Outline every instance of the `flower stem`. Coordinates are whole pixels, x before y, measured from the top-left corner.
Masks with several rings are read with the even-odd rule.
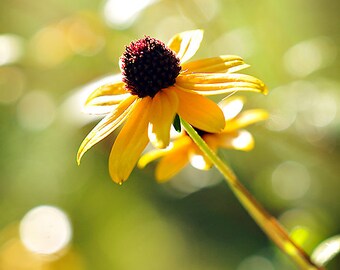
[[[291,239],[286,231],[278,221],[266,211],[263,207],[249,192],[239,181],[230,167],[225,164],[197,133],[191,125],[181,118],[181,122],[186,131],[200,149],[222,174],[237,198],[259,226],[275,244],[304,270],[323,270],[312,262],[307,254]]]

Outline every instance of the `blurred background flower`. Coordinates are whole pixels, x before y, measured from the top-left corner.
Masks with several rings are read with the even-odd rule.
[[[17,1],[2,0],[0,4],[0,169],[0,269],[223,269],[250,270],[295,269],[291,262],[272,245],[243,209],[215,170],[201,172],[189,166],[168,183],[159,186],[154,180],[154,164],[143,171],[136,169],[127,183],[121,187],[112,183],[107,171],[108,150],[116,134],[102,142],[84,159],[81,167],[76,166],[75,157],[80,142],[90,128],[95,125],[96,116],[88,117],[80,112],[80,105],[89,92],[79,90],[89,83],[119,72],[116,60],[124,50],[124,46],[146,34],[164,40],[181,31],[199,28],[205,29],[205,38],[195,59],[226,53],[241,55],[251,66],[248,73],[262,79],[271,91],[268,96],[247,94],[247,106],[267,109],[271,114],[268,122],[251,127],[257,148],[248,153],[225,150],[220,153],[229,162],[247,187],[287,228],[295,239],[309,254],[324,240],[338,234],[340,229],[339,176],[340,145],[339,16],[340,3],[331,0],[315,1],[186,0],[72,1]],[[21,229],[30,211],[47,205],[54,206],[71,231],[70,238],[50,254],[42,255],[42,249],[29,249]],[[338,269],[340,263],[339,257],[335,257],[328,265],[328,269]],[[44,229],[38,227],[38,235],[29,233],[31,240],[43,235]],[[57,234],[57,239],[67,239],[65,235]]]

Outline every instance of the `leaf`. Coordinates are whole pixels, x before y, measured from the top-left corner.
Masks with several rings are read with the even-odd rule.
[[[177,113],[174,119],[173,124],[173,125],[176,131],[180,133],[181,131],[181,126],[180,119]]]

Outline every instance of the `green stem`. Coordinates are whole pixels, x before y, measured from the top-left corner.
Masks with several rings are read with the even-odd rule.
[[[324,269],[313,264],[308,255],[290,238],[288,234],[278,221],[266,211],[263,207],[249,192],[239,181],[234,173],[216,154],[205,142],[198,134],[191,125],[186,122],[185,120],[181,119],[182,124],[188,134],[206,156],[222,174],[229,186],[244,207],[253,218],[259,226],[275,244],[304,270],[320,270]]]

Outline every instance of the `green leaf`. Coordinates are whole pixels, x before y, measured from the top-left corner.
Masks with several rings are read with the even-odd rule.
[[[180,119],[178,114],[177,113],[174,119],[173,124],[173,125],[176,131],[180,133],[181,131],[181,124]]]

